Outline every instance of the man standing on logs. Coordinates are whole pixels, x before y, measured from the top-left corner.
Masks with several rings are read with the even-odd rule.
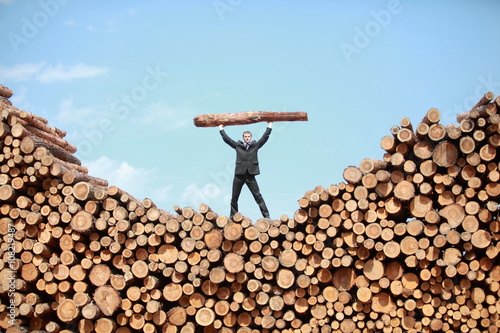
[[[247,185],[260,209],[264,218],[269,218],[269,212],[259,189],[255,176],[259,174],[258,150],[266,143],[269,138],[272,128],[272,122],[268,122],[268,126],[264,134],[258,141],[252,140],[252,133],[246,130],[243,134],[243,141],[234,141],[225,133],[223,125],[219,125],[220,133],[224,141],[230,146],[236,150],[236,160],[235,173],[233,183],[230,216],[231,220],[238,209],[238,201],[243,185]]]

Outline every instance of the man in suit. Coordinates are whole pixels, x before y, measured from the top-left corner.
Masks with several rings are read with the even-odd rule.
[[[269,138],[272,128],[272,122],[268,122],[268,126],[264,134],[258,141],[252,140],[252,133],[247,131],[243,133],[243,141],[239,140],[237,142],[233,140],[225,133],[223,125],[219,125],[220,133],[224,141],[236,151],[236,160],[235,173],[233,183],[230,216],[231,220],[238,209],[238,201],[243,185],[247,185],[260,209],[264,218],[269,218],[269,212],[259,189],[255,176],[259,174],[258,150],[266,143]]]

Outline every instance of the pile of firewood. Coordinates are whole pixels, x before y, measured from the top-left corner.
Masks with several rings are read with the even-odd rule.
[[[344,171],[344,182],[306,192],[293,216],[282,215],[280,219],[260,219],[253,222],[239,213],[232,219],[216,214],[204,203],[197,208],[174,206],[172,213],[159,208],[149,199],[139,200],[104,180],[92,177],[73,154],[77,149],[64,139],[65,132],[47,125],[47,120],[13,107],[7,99],[9,90],[1,86],[0,170],[0,330],[8,332],[285,332],[294,333],[323,332],[498,332],[500,325],[500,224],[498,217],[500,168],[497,149],[500,144],[500,99],[489,92],[468,113],[457,115],[458,125],[442,126],[438,109],[430,109],[414,129],[406,117],[380,141],[385,153],[380,160],[364,159],[359,166],[349,166]]]

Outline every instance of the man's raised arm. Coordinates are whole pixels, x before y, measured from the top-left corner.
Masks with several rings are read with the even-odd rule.
[[[268,140],[272,130],[272,122],[268,122],[268,125],[265,132],[262,137],[261,137],[257,143],[257,144],[259,148],[263,146]]]
[[[233,148],[235,148],[237,144],[234,140],[233,140],[226,134],[224,130],[224,126],[223,125],[219,125],[219,130],[224,142],[225,142],[230,146]]]

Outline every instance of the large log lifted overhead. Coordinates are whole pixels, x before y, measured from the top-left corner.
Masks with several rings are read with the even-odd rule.
[[[196,127],[216,127],[220,125],[228,126],[231,125],[244,125],[262,122],[292,121],[308,121],[308,116],[306,112],[283,112],[261,111],[247,111],[249,112],[229,113],[220,113],[199,115],[193,119]]]

